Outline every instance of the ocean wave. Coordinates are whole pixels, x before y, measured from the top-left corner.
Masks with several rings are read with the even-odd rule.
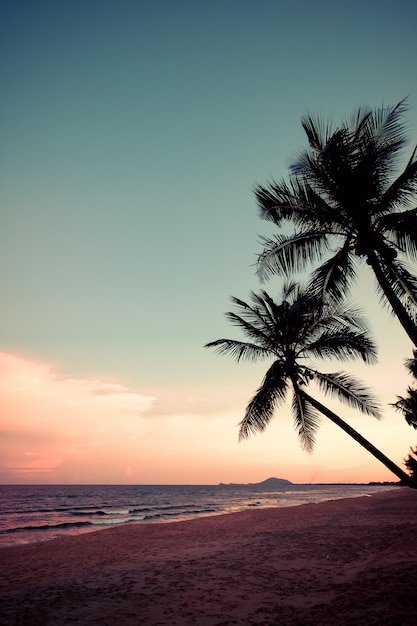
[[[147,515],[142,519],[145,521],[149,521],[161,519],[174,517],[181,518],[188,516],[193,516],[209,514],[218,512],[218,510],[213,508],[199,509],[193,509],[192,511],[188,511],[184,512],[182,507],[178,508],[174,511],[170,512],[167,511],[151,515]]]
[[[91,522],[83,522],[65,522],[57,524],[35,525],[31,525],[19,527],[10,528],[1,532],[1,534],[8,534],[18,532],[22,532],[49,531],[59,529],[81,528],[84,527],[93,525]]]
[[[96,520],[92,520],[91,523],[93,525],[102,525],[121,524],[138,521],[143,521],[145,517],[134,516],[136,517],[116,518],[104,519]]]
[[[93,526],[106,525],[114,525],[137,521],[143,521],[144,517],[137,516],[133,517],[129,516],[130,517],[115,517],[107,519],[103,518],[95,520],[84,521],[64,522],[54,524],[34,525],[30,525],[12,528],[1,531],[0,534],[5,534],[24,532],[38,532],[75,529],[80,529]]]
[[[128,508],[122,509],[114,508],[110,505],[103,504],[99,510],[94,510],[94,507],[86,505],[87,506],[79,506],[75,507],[70,505],[66,506],[43,508],[25,508],[18,511],[18,513],[22,515],[44,513],[67,513],[70,515],[80,515],[101,514],[105,515],[130,513]],[[16,516],[16,510],[3,511],[2,515]]]
[[[173,505],[159,505],[152,507],[144,507],[132,509],[128,511],[131,514],[144,513],[152,511],[161,511],[169,515],[171,511],[182,511],[184,510],[189,511],[192,513],[198,512],[196,504],[177,504]]]
[[[100,509],[96,510],[88,509],[89,510],[71,511],[68,513],[73,516],[101,516],[122,515],[126,515],[130,513],[129,509],[110,509],[107,511]]]

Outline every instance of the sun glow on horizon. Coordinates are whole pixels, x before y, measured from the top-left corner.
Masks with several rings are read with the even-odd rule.
[[[167,390],[153,389],[151,394],[137,392],[114,380],[74,377],[58,374],[52,365],[14,354],[0,353],[0,401],[2,409],[0,456],[0,483],[172,484],[215,484],[221,482],[258,482],[270,476],[285,478],[295,483],[334,482],[364,482],[395,479],[393,475],[341,431],[323,419],[314,453],[310,456],[301,450],[292,424],[289,409],[276,417],[265,432],[237,444],[237,425],[247,400],[247,389],[206,388]],[[381,426],[372,418],[353,416],[351,424],[389,455],[391,451],[399,464],[411,444],[409,427],[391,413]]]

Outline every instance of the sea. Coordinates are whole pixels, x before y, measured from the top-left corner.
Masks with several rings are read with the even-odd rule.
[[[214,485],[0,485],[0,547],[44,541],[72,535],[96,531],[123,524],[138,524],[163,523],[241,511],[257,507],[286,507],[337,499],[369,495],[395,487],[384,485],[312,485],[288,484],[273,486],[263,483],[247,485],[226,484]]]

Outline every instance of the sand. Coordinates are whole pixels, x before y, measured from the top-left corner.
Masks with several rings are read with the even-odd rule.
[[[0,549],[0,624],[29,626],[77,624],[154,626],[158,625],[205,626],[349,625],[412,626],[417,624],[417,492],[406,488],[398,488],[375,495],[286,508],[260,509],[165,524],[132,524],[52,541]]]

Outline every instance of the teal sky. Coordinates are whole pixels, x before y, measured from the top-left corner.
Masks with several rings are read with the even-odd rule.
[[[257,238],[268,229],[258,218],[252,185],[283,175],[299,149],[305,145],[299,118],[306,112],[321,112],[339,121],[359,105],[391,105],[408,96],[411,143],[417,143],[416,5],[412,0],[352,2],[211,1],[24,1],[0,3],[1,100],[0,197],[0,261],[2,304],[0,308],[0,351],[51,366],[63,377],[114,379],[139,393],[154,393],[163,406],[174,390],[187,389],[212,396],[220,386],[237,397],[235,427],[250,393],[258,385],[260,368],[239,367],[202,349],[207,341],[234,334],[221,313],[229,309],[229,295],[245,298],[257,285],[253,264],[260,249]]]

